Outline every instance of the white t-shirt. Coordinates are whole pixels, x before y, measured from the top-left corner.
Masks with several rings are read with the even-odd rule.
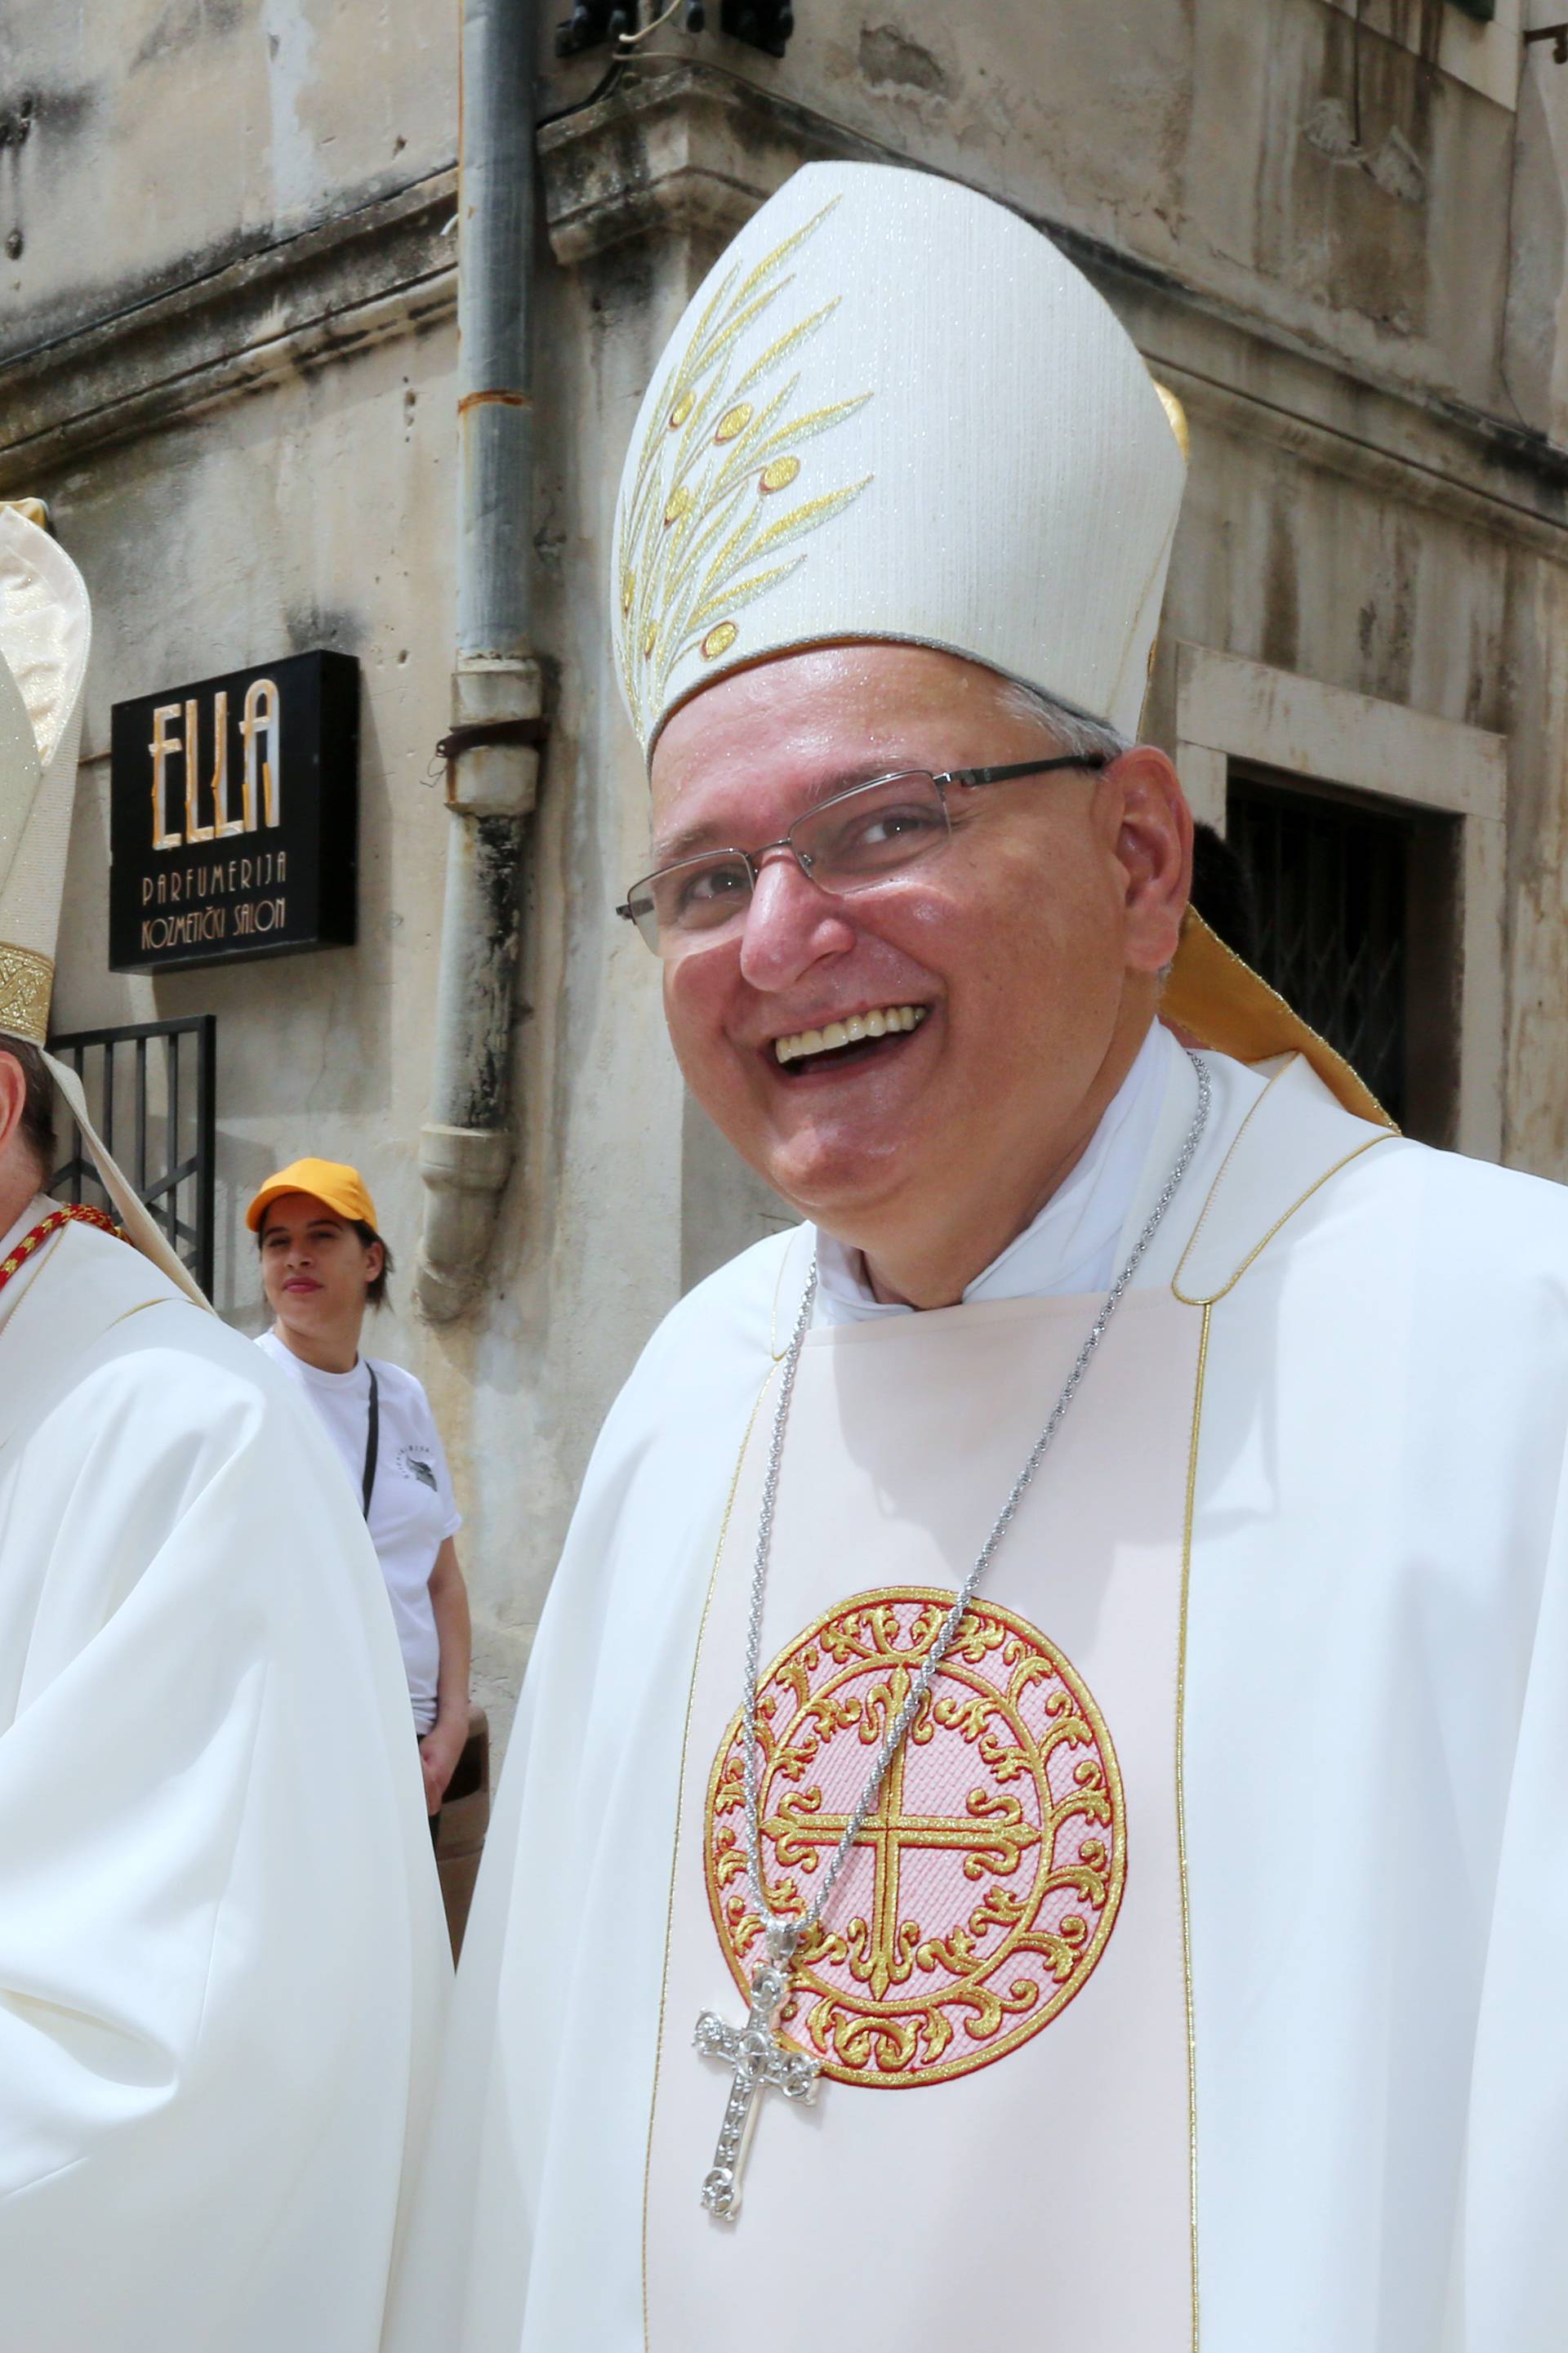
[[[351,1372],[337,1375],[306,1364],[268,1330],[256,1343],[303,1388],[331,1434],[353,1483],[356,1503],[362,1499],[367,1440],[370,1364],[374,1364],[378,1388],[378,1457],[367,1525],[391,1599],[417,1730],[422,1734],[435,1724],[440,1647],[427,1586],[440,1545],[461,1526],[445,1455],[423,1386],[412,1373],[387,1361],[360,1358]]]

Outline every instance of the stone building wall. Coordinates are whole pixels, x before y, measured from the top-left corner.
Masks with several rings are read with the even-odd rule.
[[[376,1344],[425,1378],[453,1453],[480,1636],[481,1692],[504,1716],[599,1419],[647,1333],[680,1290],[780,1214],[684,1103],[660,1025],[657,967],[610,910],[643,845],[642,778],[605,661],[606,542],[621,454],[657,352],[722,238],[805,156],[899,157],[972,181],[1050,229],[1096,280],[1191,416],[1194,457],[1147,722],[1219,812],[1226,755],[1257,757],[1456,810],[1467,828],[1461,1143],[1568,1178],[1568,924],[1563,905],[1568,612],[1568,70],[1521,41],[1521,0],[1480,26],[1447,0],[969,0],[805,1],[784,58],[669,25],[605,89],[605,51],[560,64],[541,26],[541,206],[535,275],[537,482],[517,560],[535,566],[537,637],[557,676],[556,715],[528,852],[514,1096],[518,1154],[481,1305],[454,1325],[419,1324],[405,1280]],[[62,1028],[212,1009],[220,1020],[218,1305],[247,1329],[259,1321],[243,1201],[268,1169],[308,1149],[358,1161],[407,1264],[417,1235],[447,818],[430,754],[448,715],[454,546],[457,14],[416,0],[12,0],[0,28],[0,496],[41,495],[96,596],[96,638],[56,1018]],[[154,979],[110,976],[105,955],[108,711],[117,699],[318,645],[357,655],[363,678],[361,944],[275,963]]]

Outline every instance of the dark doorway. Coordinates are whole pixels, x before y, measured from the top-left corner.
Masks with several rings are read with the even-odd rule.
[[[1458,819],[1232,765],[1227,797],[1227,838],[1251,876],[1257,903],[1258,970],[1309,1024],[1342,1053],[1405,1131],[1436,1145],[1452,1143],[1458,1101]]]

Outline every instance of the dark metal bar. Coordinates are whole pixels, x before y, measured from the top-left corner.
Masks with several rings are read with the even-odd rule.
[[[196,1247],[195,1270],[199,1285],[210,1297],[213,1286],[216,1230],[216,1016],[206,1015],[197,1034],[195,1215]]]
[[[180,1039],[176,1037],[167,1039],[165,1049],[167,1081],[167,1134],[165,1155],[166,1164],[172,1167],[178,1159],[180,1145]],[[178,1247],[178,1188],[168,1198],[168,1234],[172,1244]]]
[[[170,1020],[73,1033],[51,1039],[51,1050],[68,1061],[85,1086],[87,1059],[96,1050],[102,1053],[101,1103],[99,1118],[105,1143],[112,1151],[119,1046],[131,1046],[135,1189],[205,1291],[211,1292],[216,1255],[216,1018],[204,1014]],[[166,1102],[166,1130],[163,1151],[155,1154],[150,1136],[149,1093],[150,1071],[149,1041],[163,1040]],[[50,1190],[79,1203],[85,1184],[100,1190],[96,1175],[73,1124],[75,1149],[50,1180]],[[189,1153],[182,1151],[182,1104],[189,1106],[195,1132]],[[182,1215],[181,1187],[191,1187],[191,1215]],[[190,1074],[181,1070],[185,1039],[191,1039]]]
[[[198,1014],[163,1021],[129,1025],[74,1033],[62,1033],[50,1039],[49,1050],[58,1055],[89,1047],[133,1040],[139,1038],[153,1039],[198,1032],[216,1017],[209,1014]],[[79,1059],[75,1065],[80,1072]]]

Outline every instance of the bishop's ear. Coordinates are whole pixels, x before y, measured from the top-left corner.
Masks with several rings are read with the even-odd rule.
[[[0,1158],[8,1157],[13,1145],[22,1128],[26,1099],[26,1079],[20,1060],[9,1050],[0,1050]]]
[[[54,1165],[53,1085],[38,1050],[17,1041],[15,1047],[0,1047],[0,1209],[8,1224],[31,1196],[47,1184]]]
[[[1126,877],[1125,927],[1126,962],[1131,970],[1154,975],[1167,968],[1175,955],[1191,885],[1194,823],[1175,770],[1166,754],[1153,746],[1137,745],[1105,770],[1101,786],[1120,802],[1116,855]]]

